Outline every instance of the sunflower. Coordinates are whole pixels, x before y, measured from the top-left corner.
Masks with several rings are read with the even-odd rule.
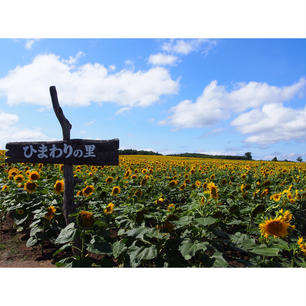
[[[212,182],[208,184],[208,188],[210,193],[211,198],[217,199],[219,197],[218,190],[217,186]]]
[[[3,185],[2,190],[3,191],[7,191],[8,190],[8,186],[7,185]]]
[[[82,227],[87,228],[92,226],[94,222],[94,220],[93,213],[87,211],[81,210],[79,213],[79,220]]]
[[[19,215],[23,215],[24,214],[24,210],[20,208],[18,209],[16,209],[16,213]]]
[[[21,174],[17,174],[14,178],[15,182],[20,183],[24,180],[24,176]]]
[[[57,180],[55,184],[54,183],[54,188],[55,192],[59,195],[64,191],[64,180]]]
[[[82,190],[81,190],[77,192],[76,195],[77,196],[82,196]]]
[[[186,183],[184,182],[179,188],[181,191],[185,189],[186,187]]]
[[[108,214],[112,214],[113,210],[115,205],[113,203],[109,203],[104,210],[104,213],[108,215]]]
[[[158,198],[160,199],[155,200],[155,204],[158,205],[163,203],[164,202],[164,198],[162,197]]]
[[[107,180],[105,180],[107,184],[109,184],[113,182],[113,177],[110,176],[105,179]]]
[[[280,237],[286,237],[288,234],[288,228],[290,224],[283,220],[282,217],[278,217],[273,219],[271,218],[260,224],[259,226],[261,233],[261,235],[268,239],[269,236]]]
[[[281,195],[283,194],[279,193],[275,193],[277,194],[273,194],[270,198],[271,201],[272,199],[276,202],[279,202],[281,198]]]
[[[49,221],[51,221],[53,218],[56,211],[56,208],[53,206],[49,206],[47,210],[48,210],[45,216],[44,217]]]
[[[18,174],[19,174],[20,171],[16,168],[11,168],[8,173],[8,176],[14,177],[15,176]]]
[[[94,191],[94,187],[93,185],[89,185],[85,187],[82,191],[82,195],[86,196],[90,196]]]
[[[141,189],[137,189],[134,193],[135,196],[139,198],[142,196],[142,192]]]
[[[201,201],[200,202],[202,206],[205,205],[206,201],[205,197],[201,197]]]
[[[31,171],[29,175],[29,179],[32,180],[37,180],[41,177],[40,176],[38,172],[34,170],[35,171]]]
[[[143,178],[140,183],[141,187],[142,186],[146,185],[147,181],[147,179]]]
[[[172,203],[168,205],[167,209],[169,212],[173,212],[171,211],[175,210],[175,205]]]
[[[36,183],[31,181],[27,181],[24,185],[24,190],[25,190],[29,193],[30,193],[34,192],[37,186],[37,184]]]
[[[111,195],[114,196],[115,196],[120,193],[121,190],[119,186],[114,186],[112,190],[112,191]]]
[[[178,183],[178,181],[173,179],[173,181],[172,179],[169,183],[169,187],[173,187],[177,185]]]
[[[299,237],[298,241],[297,242],[301,251],[306,255],[306,242],[303,242],[303,237]]]

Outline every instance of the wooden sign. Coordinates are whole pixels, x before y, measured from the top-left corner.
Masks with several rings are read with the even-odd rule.
[[[70,131],[72,127],[69,121],[64,115],[58,101],[56,86],[50,86],[50,92],[53,108],[56,116],[61,126],[63,135],[63,141],[46,142],[11,142],[6,144],[6,154],[7,158],[5,161],[9,163],[23,162],[38,163],[49,163],[64,164],[63,170],[64,178],[64,189],[63,212],[67,225],[75,219],[70,215],[76,213],[76,206],[74,202],[74,186],[73,165],[87,164],[90,165],[118,165],[119,143],[119,139],[105,140],[96,140],[70,139]]]
[[[70,139],[72,140],[48,142],[11,142],[6,144],[6,149],[8,150],[6,153],[7,158],[5,161],[8,163],[24,162],[25,163],[44,163],[78,165],[86,164],[87,165],[118,165],[119,149],[119,139],[107,140],[96,140],[74,139]]]

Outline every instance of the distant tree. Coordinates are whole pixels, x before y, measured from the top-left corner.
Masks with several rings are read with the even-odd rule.
[[[278,161],[276,156],[271,160],[274,161]]]
[[[300,155],[297,159],[298,162],[302,162],[303,160],[301,156]]]
[[[246,152],[245,155],[245,159],[250,160],[252,160],[252,157],[251,152]]]

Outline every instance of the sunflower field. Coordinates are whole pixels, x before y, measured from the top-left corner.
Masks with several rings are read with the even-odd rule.
[[[27,247],[52,245],[57,248],[53,255],[58,259],[56,266],[77,267],[306,267],[306,164],[291,162],[243,161],[188,158],[164,156],[120,156],[119,166],[74,166],[76,212],[72,217],[74,221],[66,226],[62,211],[64,185],[63,174],[63,165],[39,164],[5,164],[4,159],[5,151],[0,152],[0,216],[2,221],[9,217],[14,220],[16,231],[27,235]]]

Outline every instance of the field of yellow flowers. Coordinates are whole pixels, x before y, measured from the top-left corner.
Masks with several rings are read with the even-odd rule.
[[[4,164],[4,151],[0,152],[0,206],[2,221],[9,217],[13,218],[17,231],[28,234],[27,246],[51,244],[58,247],[54,255],[65,254],[56,266],[147,267],[306,267],[306,163],[282,162],[241,161],[187,158],[163,156],[120,156],[119,166],[74,166],[75,186],[75,202],[78,209],[73,222],[66,226],[62,211],[64,183],[63,178],[63,165],[35,164]]]

